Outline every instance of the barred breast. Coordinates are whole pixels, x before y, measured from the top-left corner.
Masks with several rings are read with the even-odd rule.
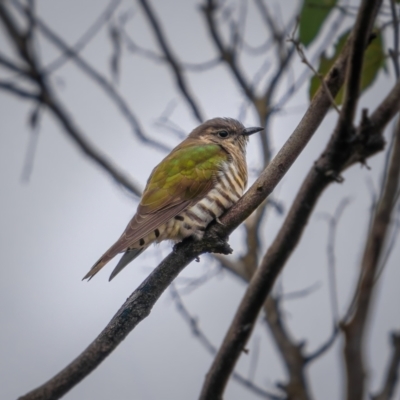
[[[242,195],[247,184],[247,174],[245,170],[240,170],[235,163],[225,163],[215,179],[215,186],[206,196],[193,206],[180,214],[160,228],[160,234],[156,241],[168,239],[176,241],[180,241],[189,236],[193,236],[199,239],[201,239],[208,224],[213,220],[220,216],[234,204],[237,202]]]

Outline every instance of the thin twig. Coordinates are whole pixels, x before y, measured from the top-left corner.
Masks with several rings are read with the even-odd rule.
[[[15,85],[9,82],[6,82],[0,81],[0,89],[4,90],[12,94],[22,98],[36,101],[40,102],[41,97],[40,94],[29,92],[23,89],[22,89]]]
[[[22,66],[19,66],[17,65],[12,61],[8,59],[0,53],[0,65],[1,65],[11,71],[23,76],[29,76],[29,75],[28,71],[25,71]]]
[[[51,29],[37,16],[33,17],[30,13],[29,10],[22,6],[18,0],[14,0],[13,4],[22,14],[28,18],[35,18],[36,23],[38,28],[48,40],[61,50],[66,55],[72,59],[81,70],[87,74],[87,76],[94,80],[113,101],[117,107],[130,124],[133,131],[141,141],[155,148],[164,152],[172,150],[167,146],[163,145],[163,144],[148,137],[144,132],[137,117],[133,113],[125,99],[119,94],[115,88],[109,81],[82,58],[72,49],[68,46],[64,40]]]
[[[336,237],[337,227],[341,217],[345,209],[350,203],[350,198],[346,197],[340,202],[332,216],[329,213],[326,217],[328,224],[328,235],[326,253],[327,253],[329,281],[331,303],[333,319],[333,325],[337,326],[339,319],[339,313],[337,292],[336,281],[336,258],[335,253]]]
[[[372,400],[391,400],[395,392],[395,389],[398,382],[400,363],[400,334],[393,332],[391,335],[391,343],[393,348],[391,358],[385,375],[383,384],[381,389],[378,394],[372,396]]]
[[[137,185],[130,180],[127,175],[117,169],[112,162],[89,142],[84,135],[75,124],[72,118],[54,95],[44,76],[41,74],[41,70],[33,53],[29,47],[30,41],[25,40],[25,35],[19,29],[8,9],[0,1],[0,19],[3,23],[10,38],[21,57],[28,67],[30,76],[34,78],[40,91],[39,100],[41,104],[46,105],[63,127],[66,132],[86,155],[93,160],[107,172],[114,179],[135,195],[140,197],[141,191]],[[17,89],[4,86],[2,87],[9,90],[13,93],[26,98],[33,98],[27,96]]]
[[[155,35],[158,43],[163,52],[165,58],[172,71],[174,73],[177,85],[185,99],[191,108],[194,115],[199,122],[203,122],[204,118],[199,106],[195,100],[194,95],[190,91],[184,76],[182,68],[166,39],[165,33],[163,31],[161,25],[156,16],[155,13],[150,4],[147,0],[139,0],[147,17]]]
[[[35,156],[40,132],[40,126],[41,110],[42,106],[41,103],[37,103],[35,107],[31,113],[29,119],[29,123],[31,130],[27,148],[23,167],[21,175],[21,180],[24,182],[28,182],[32,173],[34,161]]]
[[[202,6],[202,9],[206,18],[206,21],[213,40],[218,50],[222,60],[227,63],[231,71],[235,77],[239,85],[242,89],[246,96],[253,102],[255,98],[255,95],[251,87],[247,81],[243,73],[239,67],[237,63],[237,58],[235,53],[230,49],[225,46],[219,33],[215,19],[215,12],[218,8],[218,6],[214,0],[206,0],[206,4]]]
[[[390,0],[391,11],[393,23],[394,50],[389,49],[389,54],[392,59],[393,64],[395,72],[396,78],[399,79],[400,75],[400,67],[399,62],[400,52],[400,48],[399,39],[400,41],[399,32],[399,21],[397,8],[396,4],[396,0]]]
[[[340,111],[336,104],[335,100],[329,90],[323,77],[323,75],[318,72],[308,60],[304,52],[304,50],[299,41],[293,37],[287,39],[295,45],[298,54],[301,60],[313,73],[320,81],[321,84],[324,88],[330,99],[332,106],[339,115]]]
[[[307,400],[311,399],[305,374],[305,359],[303,353],[304,343],[295,343],[289,335],[287,329],[284,325],[278,299],[271,295],[264,304],[265,316],[269,328],[273,336],[285,365],[289,378],[288,383],[279,385],[286,393],[288,399]]]
[[[170,288],[170,292],[179,313],[190,328],[192,333],[196,338],[208,352],[208,353],[215,356],[217,349],[211,342],[205,334],[200,328],[198,321],[198,319],[192,316],[184,304],[182,299],[174,284],[171,284]],[[247,389],[252,393],[263,398],[273,400],[283,400],[283,398],[275,394],[269,392],[261,388],[253,383],[252,379],[247,379],[235,371],[232,373],[232,378]]]
[[[85,32],[76,42],[71,48],[71,52],[69,53],[65,52],[60,56],[48,64],[44,68],[44,74],[51,74],[61,67],[70,59],[73,54],[77,54],[83,50],[86,46],[95,36],[100,30],[111,18],[121,3],[121,0],[111,0],[104,10],[92,24]]]

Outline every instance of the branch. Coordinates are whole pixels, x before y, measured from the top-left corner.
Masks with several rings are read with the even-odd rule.
[[[250,101],[254,102],[255,98],[255,95],[251,87],[244,76],[237,63],[237,56],[234,50],[230,49],[225,46],[221,37],[218,31],[215,21],[215,12],[218,7],[214,0],[206,0],[206,4],[202,6],[202,10],[204,13],[209,30],[213,40],[217,48],[219,53],[222,60],[226,62],[236,79],[239,85],[242,89]]]
[[[337,127],[337,131],[342,132],[343,137],[345,132],[349,138],[352,134],[353,122],[359,97],[361,84],[361,75],[364,58],[364,53],[370,39],[369,34],[372,30],[372,26],[379,8],[382,0],[377,0],[373,1],[362,1],[358,13],[353,31],[351,49],[349,61],[346,76],[346,84],[342,110],[339,118],[339,122]]]
[[[141,190],[136,183],[132,182],[128,175],[121,171],[103,154],[90,143],[75,124],[71,116],[67,114],[66,110],[63,107],[47,89],[44,93],[45,100],[44,102],[56,117],[69,135],[78,145],[82,151],[99,165],[118,183],[130,191],[130,192],[139,197],[141,196]]]
[[[197,319],[191,315],[185,306],[180,296],[173,283],[172,283],[170,287],[172,297],[179,313],[190,328],[192,333],[199,341],[208,352],[208,353],[212,355],[216,355],[217,349],[211,342],[200,328]],[[274,400],[283,400],[283,398],[278,396],[263,389],[256,385],[250,380],[245,378],[241,375],[235,371],[234,371],[232,375],[233,379],[244,386],[253,393],[263,398]]]
[[[326,251],[327,255],[328,267],[328,277],[330,297],[332,311],[333,321],[333,325],[336,327],[339,321],[339,313],[337,292],[336,277],[336,260],[335,253],[336,237],[337,227],[339,223],[341,217],[345,209],[350,203],[350,198],[347,197],[341,200],[341,201],[332,215],[329,214],[325,216],[328,224],[328,235]]]
[[[282,384],[278,385],[287,393],[287,399],[306,400],[311,399],[308,389],[306,378],[304,372],[304,368],[306,364],[306,360],[303,354],[304,343],[295,344],[289,335],[283,323],[279,306],[279,300],[271,296],[270,296],[264,304],[264,309],[266,313],[266,320],[285,364],[289,377],[289,382],[286,384]]]
[[[38,17],[31,14],[30,11],[21,5],[18,0],[15,0],[12,4],[24,15],[30,19],[34,18],[37,27],[48,40],[65,54],[65,56],[70,57],[82,71],[86,73],[88,77],[95,81],[99,86],[113,101],[117,107],[130,124],[133,131],[140,140],[145,143],[150,145],[155,148],[164,152],[170,151],[170,148],[148,137],[143,131],[138,119],[133,113],[126,102],[111,83],[102,75],[91,66],[72,49],[66,44],[64,40],[53,31]]]
[[[140,196],[141,192],[139,188],[123,173],[116,168],[113,163],[90,143],[76,126],[72,119],[55,97],[42,74],[35,58],[23,33],[19,31],[15,22],[5,6],[0,2],[0,17],[15,47],[29,68],[29,73],[35,80],[40,90],[40,95],[38,95],[40,103],[45,104],[64,128],[69,135],[84,153],[90,157],[118,182],[134,194]],[[26,98],[33,98],[28,94],[23,92],[16,88],[9,85],[2,85],[1,87],[14,93]]]
[[[6,82],[0,81],[0,89],[4,90],[17,96],[21,98],[33,100],[40,102],[40,94],[30,92],[26,91],[11,83],[10,82]]]
[[[224,215],[220,219],[223,224],[213,224],[206,230],[203,240],[196,242],[188,238],[169,255],[164,260],[132,294],[104,330],[87,349],[68,366],[45,384],[22,397],[21,400],[44,400],[58,398],[67,392],[98,366],[149,313],[160,296],[185,266],[204,252],[217,252],[228,253],[225,241],[220,239],[226,237],[262,203],[277,185],[306,145],[324,118],[330,107],[330,101],[324,92],[320,90],[314,97],[308,110],[296,129],[277,155],[265,169],[260,176],[244,196]],[[331,91],[337,93],[344,79],[344,73],[346,62],[346,57],[340,57],[326,78]]]
[[[326,150],[309,173],[304,182],[285,221],[276,238],[264,257],[260,266],[255,273],[248,287],[232,323],[226,335],[222,345],[208,373],[200,396],[201,400],[220,400],[232,370],[244,347],[251,333],[260,310],[274,283],[276,278],[293,250],[299,241],[313,208],[323,190],[338,177],[335,172],[341,170],[352,153],[356,151],[354,146],[349,146],[349,142],[342,139],[343,132],[336,130],[330,141]],[[365,24],[368,28],[374,19],[380,0],[372,2],[364,0],[358,15],[357,29],[352,36],[353,43],[359,43],[358,37],[366,35]],[[347,110],[345,115],[347,116],[354,105],[352,101],[346,100],[344,106]],[[340,118],[338,125],[343,125],[347,128],[348,119]],[[382,148],[382,139],[375,147],[375,152]],[[354,93],[349,93],[346,99],[353,99]],[[360,52],[352,46],[352,52]],[[337,93],[330,88],[333,95]],[[347,76],[354,76],[348,72]],[[347,157],[343,158],[343,151]],[[352,71],[354,67],[347,68]],[[366,7],[369,12],[365,12]],[[379,136],[381,132],[378,128]],[[363,22],[359,22],[360,18]]]
[[[372,400],[391,400],[394,394],[396,385],[398,380],[400,363],[400,334],[396,333],[392,333],[391,338],[393,350],[392,356],[389,364],[387,370],[386,375],[383,386],[379,393],[373,396],[372,395]]]
[[[119,26],[120,32],[127,48],[131,53],[136,53],[141,56],[156,63],[164,62],[167,61],[166,58],[151,50],[138,45],[126,31],[124,26]],[[217,57],[210,60],[202,62],[196,63],[181,61],[180,66],[184,69],[188,71],[195,72],[203,72],[210,69],[214,68],[221,63],[221,59]]]
[[[399,59],[400,55],[399,32],[399,20],[396,5],[396,1],[394,0],[390,0],[391,11],[393,22],[394,49],[389,49],[389,54],[392,59],[393,64],[395,72],[396,78],[399,79],[400,75],[400,70]]]
[[[11,61],[9,60],[1,54],[0,55],[0,65],[1,65],[11,71],[21,75],[24,76],[29,76],[28,71],[24,71],[23,67],[19,66],[15,64]]]
[[[359,281],[355,292],[354,299],[351,303],[353,312],[349,320],[341,325],[345,336],[344,356],[347,373],[347,400],[362,400],[364,393],[365,370],[363,356],[363,349],[365,333],[374,290],[374,286],[379,268],[379,262],[383,253],[387,235],[390,227],[393,211],[396,203],[400,174],[400,118],[394,133],[395,137],[391,151],[391,156],[385,181],[375,212],[365,245],[363,257],[361,263]]]
[[[339,328],[335,325],[331,334],[329,338],[315,350],[311,353],[305,356],[305,360],[304,361],[305,365],[306,365],[322,356],[325,352],[329,350],[334,343],[339,333]]]
[[[200,109],[196,103],[193,95],[190,91],[185,80],[182,68],[167,42],[165,33],[162,30],[161,25],[147,0],[139,0],[151,25],[157,40],[164,54],[166,60],[175,76],[176,82],[179,89],[191,108],[194,115],[199,122],[203,122],[204,118]]]
[[[331,102],[333,107],[338,114],[340,114],[340,110],[336,104],[335,100],[330,93],[329,89],[326,86],[324,78],[323,80],[323,75],[318,72],[308,60],[305,54],[300,42],[296,39],[293,36],[289,39],[295,46],[298,54],[301,60],[301,62],[305,64],[320,81],[326,91],[330,97]]]
[[[104,24],[109,21],[112,16],[120,4],[122,0],[111,0],[110,2],[104,10],[87,30],[76,43],[72,46],[71,53],[64,53],[59,57],[52,61],[44,68],[46,74],[50,74],[57,70],[69,60],[73,54],[78,54],[90,41],[99,31]]]

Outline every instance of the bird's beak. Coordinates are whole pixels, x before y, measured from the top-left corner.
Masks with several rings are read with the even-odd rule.
[[[248,127],[250,128],[245,128],[242,134],[242,135],[247,136],[249,136],[260,131],[264,129],[265,128],[259,127]]]

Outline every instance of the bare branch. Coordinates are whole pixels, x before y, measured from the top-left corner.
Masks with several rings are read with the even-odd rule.
[[[197,318],[193,317],[189,312],[185,306],[180,296],[173,283],[172,283],[170,287],[171,294],[174,301],[177,309],[179,313],[190,328],[192,333],[196,338],[211,355],[215,355],[217,351],[216,347],[215,347],[201,329],[200,329]],[[259,396],[263,398],[274,400],[283,400],[283,398],[267,391],[254,384],[250,379],[246,379],[240,374],[234,371],[232,375],[233,379],[248,389],[254,394]]]
[[[0,55],[0,65],[1,65],[11,71],[24,76],[29,76],[28,71],[24,71],[22,66],[19,66],[14,63],[1,54]]]
[[[99,336],[83,353],[68,366],[45,384],[20,398],[26,400],[42,400],[51,399],[64,394],[78,383],[101,363],[135,327],[142,320],[148,316],[153,306],[163,292],[181,271],[187,265],[202,253],[209,252],[229,253],[229,249],[221,238],[227,236],[259,206],[272,191],[282,178],[306,145],[329,110],[330,104],[328,97],[323,92],[319,91],[314,98],[307,112],[297,128],[284,146],[248,191],[221,219],[222,224],[213,224],[209,226],[202,241],[195,242],[188,238],[170,254],[163,261],[133,293]],[[327,77],[328,85],[334,94],[338,91],[343,81],[346,62],[346,57],[342,56],[335,64],[331,72]]]
[[[380,7],[381,1],[362,1],[358,14],[354,28],[354,33],[351,37],[351,51],[346,76],[346,84],[342,110],[341,111],[337,131],[349,137],[353,134],[352,130],[354,117],[359,98],[361,82],[361,74],[364,58],[364,53],[370,39],[366,33],[370,33],[377,13]]]
[[[137,44],[126,31],[124,27],[120,26],[120,30],[122,38],[123,39],[127,49],[132,53],[136,53],[145,58],[155,62],[157,63],[164,62],[165,58],[157,53],[149,49],[144,48]]]
[[[387,369],[386,375],[384,381],[383,386],[379,393],[373,396],[371,400],[391,400],[394,394],[396,385],[398,381],[400,362],[400,334],[394,332],[391,336],[391,343],[393,348],[392,353],[391,359]]]
[[[72,117],[68,115],[62,105],[57,101],[55,97],[50,94],[48,90],[44,91],[45,103],[57,118],[66,131],[70,136],[79,146],[84,153],[92,159],[114,178],[116,182],[120,184],[136,196],[141,197],[141,190],[136,183],[132,182],[128,175],[121,171],[109,160],[99,150],[95,149],[93,145],[89,143],[83,134],[74,123]]]
[[[30,178],[33,168],[34,159],[35,157],[40,130],[40,119],[42,112],[42,103],[37,103],[33,110],[30,114],[29,120],[29,124],[31,129],[30,137],[28,142],[28,146],[25,157],[24,165],[22,170],[21,179],[24,182],[28,182]]]
[[[293,37],[289,39],[296,47],[297,53],[298,53],[301,60],[313,73],[320,81],[326,92],[329,96],[331,101],[332,106],[339,115],[340,111],[336,104],[335,100],[332,96],[327,86],[323,77],[313,66],[308,60],[301,45],[299,41]]]
[[[171,150],[167,146],[146,136],[140,124],[138,119],[133,113],[127,103],[117,91],[113,85],[103,76],[91,66],[72,49],[66,44],[64,40],[48,27],[39,17],[31,15],[28,9],[22,6],[18,0],[15,0],[12,4],[16,6],[19,11],[29,19],[34,18],[38,28],[48,40],[52,43],[75,62],[77,66],[99,85],[103,90],[114,102],[120,111],[130,124],[134,132],[139,139],[145,143],[150,145],[155,148],[164,152]]]
[[[393,29],[394,45],[394,49],[389,49],[389,54],[392,59],[393,64],[397,80],[400,78],[400,70],[399,59],[400,55],[399,32],[399,22],[398,13],[396,7],[396,0],[390,0],[391,11],[393,22]]]
[[[13,84],[9,82],[6,82],[0,81],[0,89],[4,90],[19,97],[32,100],[39,101],[41,97],[40,94],[32,93],[24,90]]]
[[[114,13],[121,3],[121,0],[111,0],[104,10],[87,30],[71,48],[71,53],[64,52],[62,55],[51,62],[46,66],[44,68],[46,74],[50,74],[61,67],[63,65],[71,58],[73,54],[77,54],[82,51],[85,47],[94,37],[106,23],[110,20]]]
[[[127,48],[131,53],[135,53],[152,61],[157,63],[164,62],[168,61],[165,56],[160,55],[157,53],[149,49],[147,49],[137,44],[127,32],[123,26],[120,26],[120,31],[123,39]],[[182,61],[178,64],[187,71],[196,72],[203,72],[207,70],[211,69],[215,67],[221,63],[221,59],[219,57],[206,61],[197,63],[193,63]]]
[[[190,93],[186,80],[185,80],[182,68],[167,42],[165,34],[162,30],[161,25],[147,0],[139,0],[151,25],[157,40],[164,54],[166,60],[170,66],[175,76],[176,82],[179,89],[191,108],[194,115],[199,122],[203,122],[204,118],[198,104],[197,105],[192,93]]]
[[[335,252],[336,236],[337,226],[343,213],[345,209],[350,203],[350,198],[347,197],[342,200],[337,207],[333,215],[327,214],[328,229],[329,227],[328,233],[327,246],[326,250],[328,262],[328,271],[329,277],[328,281],[329,283],[331,303],[333,319],[333,325],[336,327],[339,321],[338,301],[337,297],[336,276],[336,261]]]
[[[304,357],[305,359],[304,361],[305,365],[306,365],[315,360],[319,358],[325,353],[329,350],[334,343],[340,331],[338,327],[335,325],[331,335],[325,343],[324,343],[318,348],[313,352],[309,354]]]
[[[316,60],[326,48],[328,48],[339,29],[344,20],[345,13],[342,11],[332,23],[329,30],[320,45],[311,58],[310,61],[311,64],[315,64]],[[306,80],[309,76],[309,68],[305,68],[299,77],[294,83],[290,85],[287,91],[283,94],[274,107],[275,110],[280,110],[284,105],[302,86]]]
[[[228,49],[224,44],[222,38],[219,33],[217,27],[215,20],[215,13],[218,7],[214,0],[206,0],[206,4],[202,6],[202,9],[206,18],[210,33],[215,44],[219,52],[221,59],[226,62],[246,96],[254,103],[255,95],[251,87],[244,76],[237,63],[237,59],[236,54],[232,49]]]
[[[333,135],[327,149],[306,178],[282,227],[273,243],[266,253],[260,266],[255,273],[248,287],[232,323],[226,335],[222,345],[208,373],[200,396],[200,400],[221,399],[230,374],[248,339],[261,308],[284,264],[299,241],[309,216],[321,193],[338,176],[330,171],[337,171],[344,167],[346,159],[341,160],[343,151],[349,144],[337,139],[344,134],[340,131]],[[360,9],[354,33],[353,43],[359,43],[361,36],[365,37],[375,17],[380,1],[368,1],[364,0]],[[345,102],[346,110],[346,119],[340,118],[337,126],[344,128],[347,134],[348,119],[353,116],[351,111],[355,104],[353,100],[354,93],[349,93]],[[352,77],[354,67],[350,66],[348,76]],[[359,54],[360,49],[352,47],[352,52]],[[358,85],[353,89],[353,82],[349,88],[356,90]],[[356,78],[360,79],[360,70]],[[272,162],[279,158],[278,154]],[[354,60],[354,53],[350,59]],[[338,93],[330,89],[333,94]],[[382,148],[382,144],[377,148]]]
[[[281,43],[284,39],[284,34],[278,28],[275,20],[270,13],[268,7],[264,2],[263,0],[255,0],[255,4],[256,4],[260,12],[260,14],[266,25],[270,30],[273,38],[275,42]]]
[[[344,351],[347,374],[347,400],[362,400],[364,394],[365,378],[366,374],[364,365],[363,350],[365,332],[374,291],[374,285],[379,268],[379,262],[383,253],[387,235],[390,225],[392,213],[396,202],[397,191],[399,187],[400,169],[400,119],[395,130],[395,138],[391,152],[391,157],[385,183],[379,199],[365,245],[360,271],[359,281],[355,292],[354,299],[351,303],[352,313],[349,320],[342,324],[342,328],[345,335],[345,342]]]
[[[39,99],[40,103],[45,104],[64,128],[64,129],[84,153],[87,155],[99,165],[118,182],[134,194],[140,196],[141,191],[125,174],[120,171],[98,150],[87,140],[83,134],[77,127],[71,118],[53,94],[44,77],[41,73],[36,60],[23,33],[19,32],[16,24],[11,15],[3,3],[0,3],[0,17],[10,37],[19,53],[28,66],[30,71],[30,75],[35,78],[37,84],[41,92]],[[17,94],[26,98],[31,98],[14,88],[12,88],[13,93]],[[10,87],[2,86],[2,87],[11,91]]]
[[[308,386],[304,372],[305,363],[306,361],[303,355],[303,349],[304,343],[295,344],[289,336],[288,332],[283,323],[278,299],[270,296],[264,304],[264,309],[266,313],[266,320],[282,357],[289,376],[289,380],[287,384],[282,384],[278,385],[286,392],[288,399],[305,400],[309,400],[311,397],[308,390]]]

